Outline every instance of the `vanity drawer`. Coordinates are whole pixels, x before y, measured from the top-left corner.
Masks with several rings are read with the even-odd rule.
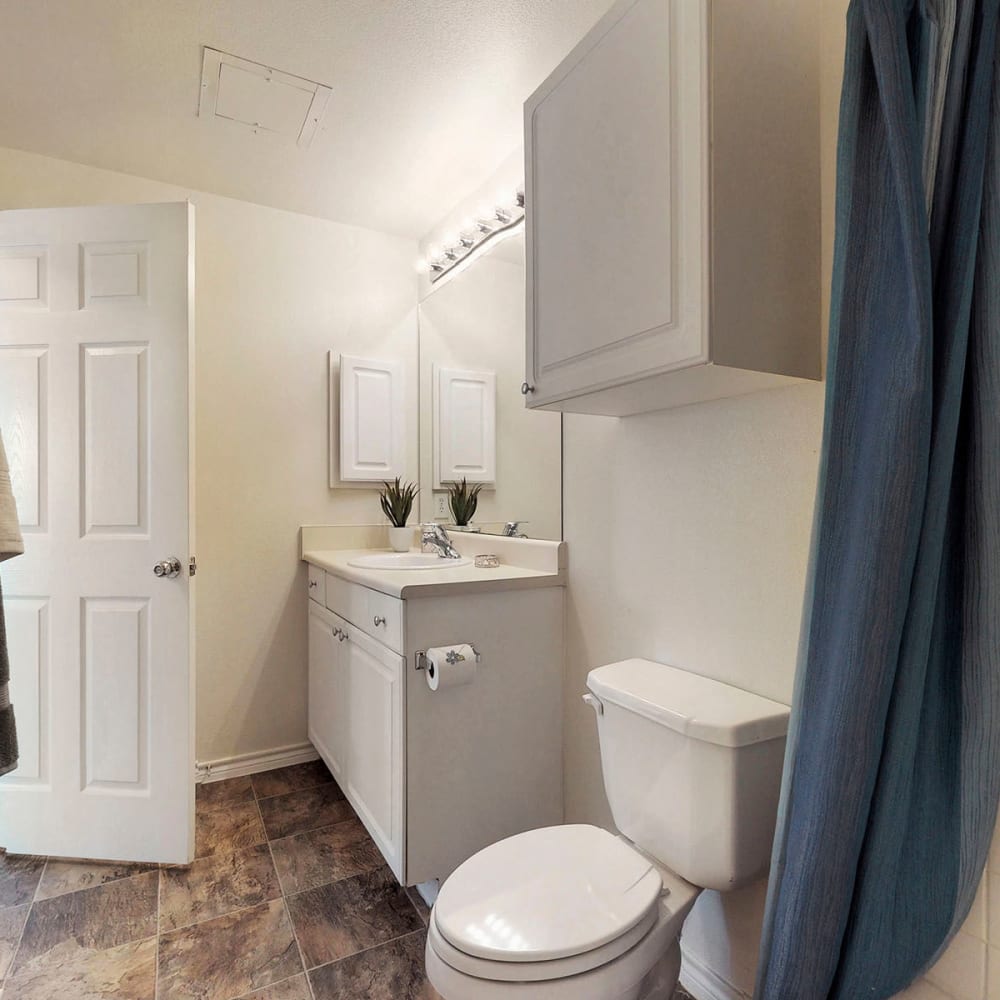
[[[365,596],[366,588],[350,583],[335,575],[328,573],[326,581],[326,605],[328,609],[344,618],[356,626],[363,627],[366,619],[367,604]]]
[[[326,590],[325,595],[327,608],[388,647],[399,653],[403,652],[403,604],[401,600],[357,584],[346,581],[332,574],[326,574]]]
[[[403,653],[403,612],[404,602],[398,599],[374,590],[366,589],[367,599],[367,618],[363,625],[364,630],[397,652]]]
[[[327,574],[321,569],[320,569],[309,563],[308,568],[308,595],[310,599],[315,601],[324,606],[326,605],[326,578]]]

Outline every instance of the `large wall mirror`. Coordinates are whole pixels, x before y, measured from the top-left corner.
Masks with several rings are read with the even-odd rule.
[[[525,281],[523,232],[519,230],[440,279],[419,306],[420,447],[420,521],[438,521],[454,531],[454,519],[447,505],[449,485],[462,478],[483,484],[469,530],[520,535],[557,540],[562,538],[562,425],[560,413],[527,410],[520,391],[525,369]]]

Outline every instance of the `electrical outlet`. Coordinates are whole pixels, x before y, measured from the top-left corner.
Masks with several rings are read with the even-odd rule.
[[[441,492],[434,493],[435,501],[435,517],[441,519],[446,519],[449,515],[447,497],[447,493]]]

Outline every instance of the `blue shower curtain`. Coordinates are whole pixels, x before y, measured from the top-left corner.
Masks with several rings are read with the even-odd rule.
[[[1000,103],[998,99],[997,0],[854,0],[850,8],[838,158],[837,217],[824,445],[794,705],[757,983],[756,1000],[882,1000],[903,989],[938,957],[968,913],[985,865],[1000,796]]]

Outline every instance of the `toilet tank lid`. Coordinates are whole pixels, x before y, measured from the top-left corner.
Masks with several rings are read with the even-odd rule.
[[[601,701],[622,707],[694,739],[728,747],[738,747],[786,736],[788,727],[789,708],[782,704],[713,679],[671,666],[642,659],[631,659],[593,669],[588,676],[587,686]]]

